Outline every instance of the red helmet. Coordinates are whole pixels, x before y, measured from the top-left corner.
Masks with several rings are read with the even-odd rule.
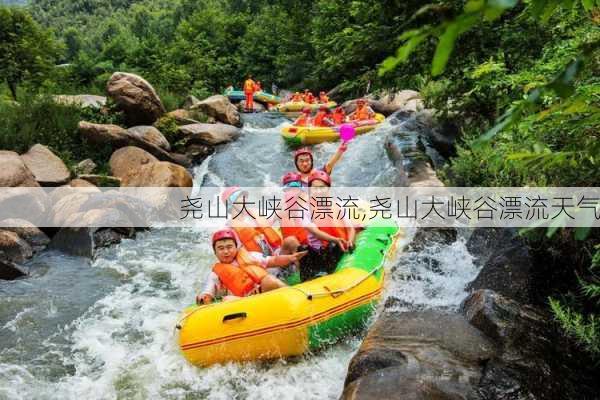
[[[230,198],[233,194],[241,190],[241,188],[237,186],[233,186],[235,187],[230,187],[225,189],[221,194],[221,201],[224,203],[226,203]]]
[[[302,113],[305,114],[309,114],[311,113],[311,109],[309,107],[305,107],[302,109]]]
[[[299,182],[303,179],[300,173],[292,171],[285,174],[282,178],[282,185],[285,185],[292,182]]]
[[[213,233],[212,238],[212,243],[213,249],[215,244],[218,240],[231,239],[236,243],[236,246],[238,246],[238,239],[236,233],[230,228],[224,228]]]
[[[308,181],[309,187],[314,180],[320,180],[327,184],[327,186],[331,186],[331,180],[330,175],[326,172],[322,170],[314,170],[309,176]]]

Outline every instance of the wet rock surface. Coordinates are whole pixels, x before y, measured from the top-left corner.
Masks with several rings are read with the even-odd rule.
[[[482,375],[481,365],[495,355],[495,347],[481,332],[476,329],[461,315],[436,311],[425,311],[421,312],[385,312],[373,326],[363,344],[351,362],[342,399],[477,399],[476,386]]]

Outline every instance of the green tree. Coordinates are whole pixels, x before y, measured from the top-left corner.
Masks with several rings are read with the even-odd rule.
[[[0,76],[4,77],[13,98],[17,100],[17,88],[22,82],[27,81],[33,84],[40,84],[47,76],[59,54],[59,47],[49,31],[42,29],[24,9],[16,8],[0,7]]]

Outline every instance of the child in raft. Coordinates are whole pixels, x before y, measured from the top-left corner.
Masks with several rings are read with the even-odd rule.
[[[335,125],[340,125],[346,122],[346,116],[344,111],[342,107],[338,106],[339,107],[336,107],[332,114],[332,119]]]
[[[312,125],[313,120],[311,116],[311,109],[308,107],[304,107],[306,108],[303,108],[300,116],[294,121],[293,125],[296,126],[306,127]]]
[[[281,268],[299,261],[307,252],[302,252],[289,255],[282,255],[265,257],[260,253],[250,252],[241,247],[236,234],[233,229],[227,228],[215,232],[212,237],[212,246],[218,262],[214,264],[205,281],[202,292],[195,298],[198,305],[211,303],[218,297],[223,296],[224,300],[228,300],[238,297],[244,297],[288,286],[276,277],[268,273],[267,268],[277,267]]]
[[[308,209],[304,214],[301,223],[290,218],[286,221],[286,212],[281,222],[283,236],[287,241],[294,240],[297,247],[294,251],[307,252],[306,256],[300,260],[299,268],[302,281],[306,281],[319,275],[333,273],[343,253],[353,250],[356,232],[352,224],[347,218],[337,219],[340,210],[334,204],[331,208],[332,214],[324,213],[323,218],[312,216],[312,207],[309,200]],[[285,192],[284,199],[286,206],[301,198],[307,199],[306,193],[301,189],[300,174],[288,173],[283,177],[284,187],[289,189]],[[325,172],[320,170],[316,170],[310,175],[309,182],[310,197],[314,198],[321,196],[329,196],[329,188],[331,184],[330,176]]]
[[[312,151],[307,147],[303,147],[294,152],[294,163],[301,176],[302,187],[309,187],[308,182],[310,174],[315,171]],[[347,149],[347,143],[342,142],[332,157],[321,169],[323,171],[330,175],[332,173],[335,166],[339,161],[344,153]]]
[[[375,117],[375,113],[367,103],[365,99],[358,99],[356,103],[357,107],[355,111],[348,116],[350,121],[361,121],[373,119]]]
[[[313,120],[313,125],[316,127],[331,127],[335,125],[332,117],[332,113],[330,109],[325,105],[321,105],[319,109]]]
[[[248,251],[260,253],[267,256],[292,254],[296,246],[291,246],[288,241],[283,240],[279,232],[272,227],[272,222],[260,216],[256,210],[247,207],[243,205],[244,196],[248,199],[248,193],[239,187],[229,187],[222,192],[221,197],[221,201],[226,205],[227,209],[228,219],[227,224],[236,232],[240,244]],[[274,275],[278,275],[276,271],[271,271]]]

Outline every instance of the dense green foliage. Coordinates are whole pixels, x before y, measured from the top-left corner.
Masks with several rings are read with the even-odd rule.
[[[448,183],[458,186],[600,186],[600,53],[600,14],[596,0],[456,0],[416,1],[318,0],[311,2],[291,0],[32,0],[28,9],[41,28],[24,13],[0,8],[0,17],[19,15],[23,25],[0,24],[0,49],[11,49],[0,56],[2,77],[29,92],[61,93],[84,92],[103,94],[107,78],[116,70],[139,73],[155,85],[168,109],[175,109],[188,93],[201,97],[220,91],[229,83],[239,87],[246,73],[252,73],[268,89],[273,82],[282,88],[337,89],[338,100],[382,89],[416,89],[424,95],[427,105],[438,110],[440,118],[455,123],[462,137],[456,153],[442,173]],[[591,260],[600,235],[596,231],[572,234],[566,230],[549,238],[535,231],[529,242],[553,261],[539,273],[549,277],[545,295],[563,328],[593,353],[599,353],[597,262]],[[0,148],[23,150],[36,141],[47,143],[69,159],[78,160],[86,156],[88,149],[78,140],[75,125],[83,112],[33,99],[0,111]],[[175,131],[175,121],[165,118],[158,124],[171,139]],[[21,39],[14,44],[5,32],[14,32]],[[69,65],[50,70],[52,62]]]
[[[111,153],[111,148],[88,144],[80,135],[77,128],[79,121],[84,120],[100,123],[117,123],[122,122],[118,113],[104,115],[92,109],[83,109],[78,106],[61,105],[47,98],[35,98],[25,97],[19,103],[3,104],[0,109],[0,150],[11,150],[20,153],[26,152],[30,147],[37,143],[45,144],[64,160],[69,167],[86,158],[91,158],[97,162],[101,171],[106,172],[106,165]]]
[[[24,81],[31,85],[39,85],[45,78],[54,64],[55,59],[58,54],[58,47],[50,34],[38,26],[27,12],[20,8],[0,8],[0,75],[9,87],[12,96],[16,101],[17,95],[17,87]]]

